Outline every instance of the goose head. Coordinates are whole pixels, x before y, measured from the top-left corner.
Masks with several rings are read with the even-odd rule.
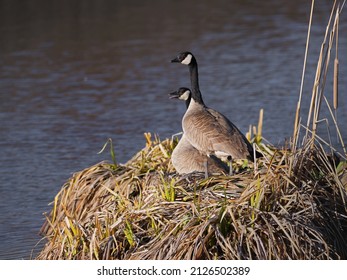
[[[177,90],[177,91],[170,93],[169,94],[169,98],[172,99],[178,99],[186,101],[190,99],[191,97],[191,93],[190,89],[183,87],[182,87]]]
[[[195,59],[192,53],[187,51],[186,52],[182,52],[178,54],[175,58],[171,60],[171,62],[180,63],[185,65],[189,65],[195,61]]]
[[[191,93],[190,89],[184,87],[180,87],[177,91],[170,93],[169,94],[169,98],[172,99],[177,99],[184,100],[186,104],[186,108],[188,108],[190,104],[191,98]]]

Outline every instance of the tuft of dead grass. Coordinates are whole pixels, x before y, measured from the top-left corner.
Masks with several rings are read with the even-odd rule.
[[[185,176],[175,174],[169,158],[177,141],[168,139],[161,141],[157,139],[153,140],[147,135],[147,146],[124,165],[103,162],[76,173],[66,182],[54,200],[53,206],[42,229],[47,243],[36,259],[345,259],[347,255],[347,238],[346,185],[342,178],[346,177],[344,167],[336,168],[330,157],[319,146],[312,150],[310,144],[293,154],[287,150],[262,145],[263,158],[258,160],[258,170],[252,166],[240,167],[239,173],[231,177],[223,174],[205,179],[202,173]],[[288,159],[295,156],[294,174],[290,176]]]

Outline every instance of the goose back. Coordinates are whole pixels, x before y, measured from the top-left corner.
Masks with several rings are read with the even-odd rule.
[[[228,120],[224,115],[214,110],[192,100],[190,105],[183,118],[182,125],[184,133],[189,142],[197,149],[204,152],[208,155],[214,154],[220,157],[226,157],[230,155],[233,159],[253,159],[252,152],[253,154],[253,148],[246,138],[233,123]]]

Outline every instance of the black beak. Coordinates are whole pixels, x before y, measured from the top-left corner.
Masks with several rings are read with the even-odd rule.
[[[168,94],[170,99],[178,99],[179,97],[179,95],[177,91],[173,92]]]
[[[175,63],[180,62],[178,58],[179,57],[177,57],[173,59],[172,58],[171,63]]]

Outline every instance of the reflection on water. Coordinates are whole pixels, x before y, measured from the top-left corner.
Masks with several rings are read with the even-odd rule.
[[[245,132],[249,125],[257,123],[260,108],[266,109],[263,132],[266,139],[277,145],[291,136],[293,117],[299,89],[309,10],[308,1],[200,1],[198,6],[195,1],[41,1],[0,1],[0,119],[1,123],[0,142],[1,153],[0,224],[0,259],[30,258],[31,250],[39,239],[37,234],[43,219],[41,213],[49,209],[48,205],[63,183],[72,173],[109,158],[108,154],[97,154],[108,138],[114,139],[118,161],[125,162],[144,145],[143,132],[158,133],[162,139],[180,131],[180,120],[185,110],[181,103],[168,100],[167,93],[181,86],[189,86],[188,71],[185,67],[168,63],[180,50],[192,50],[198,59],[202,93],[207,104],[225,114]],[[316,7],[305,92],[310,92],[316,61],[329,13],[329,1],[319,1]],[[340,37],[340,88],[346,88],[346,38]],[[339,117],[343,132],[346,131],[346,103],[341,97]],[[346,15],[341,15],[340,34],[346,34]]]

